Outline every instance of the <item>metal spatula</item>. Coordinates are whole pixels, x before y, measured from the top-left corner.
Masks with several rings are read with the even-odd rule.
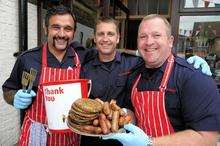
[[[30,92],[33,86],[33,84],[36,78],[37,72],[38,71],[33,68],[31,68],[30,71],[30,75],[29,79],[30,79],[29,85],[27,91],[27,93],[31,93]]]
[[[22,81],[21,82],[23,91],[25,91],[27,86],[29,82],[29,73],[25,71],[23,71],[22,76]]]

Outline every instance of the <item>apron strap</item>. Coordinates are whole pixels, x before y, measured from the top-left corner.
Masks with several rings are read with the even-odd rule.
[[[166,66],[165,72],[164,74],[160,85],[159,88],[160,91],[165,91],[167,87],[167,82],[168,84],[169,77],[171,73],[173,68],[175,56],[174,58],[173,54],[171,54],[168,59],[168,62]],[[132,88],[132,94],[133,96],[133,92],[137,86],[138,83],[141,77],[141,75],[140,73],[136,80]]]
[[[78,54],[75,52],[73,48],[72,48],[74,55],[75,53],[74,62],[76,66],[76,70],[75,68],[76,72],[74,73],[76,73],[75,77],[78,78],[80,77],[81,64],[80,61]]]
[[[167,82],[168,84],[169,77],[172,71],[174,63],[174,58],[176,58],[172,55],[174,54],[171,54],[168,59],[167,62],[167,63],[164,75],[163,76],[159,89],[161,91],[165,91],[167,87]]]
[[[47,43],[44,43],[42,50],[42,68],[47,67]]]
[[[133,94],[135,93],[135,89],[136,90],[138,89],[136,88],[139,81],[141,77],[141,75],[140,73],[135,81],[133,86],[132,89],[131,97],[133,97]]]
[[[75,54],[74,61],[75,61],[76,67],[81,67],[81,65],[80,60],[78,54],[73,50],[75,49],[72,49],[74,54]]]
[[[42,53],[42,68],[45,67],[47,67],[47,52],[48,44],[46,43],[44,44],[42,50],[43,48]],[[76,52],[75,52],[73,48],[72,47],[73,53],[76,57],[74,57],[74,62],[78,68],[80,65],[81,67],[79,57]]]

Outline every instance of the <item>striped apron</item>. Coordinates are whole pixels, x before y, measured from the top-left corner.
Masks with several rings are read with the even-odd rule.
[[[165,72],[162,79],[161,83],[159,87],[159,91],[138,91],[137,89],[137,85],[141,77],[141,75],[138,76],[137,80],[136,80],[132,89],[132,93],[131,98],[133,106],[135,109],[135,116],[137,117],[137,121],[138,127],[139,127],[148,135],[152,137],[157,137],[161,136],[168,135],[174,132],[174,130],[169,120],[169,118],[166,112],[165,105],[165,92],[169,78],[170,74],[171,74],[174,63],[174,56],[172,55],[168,58],[168,62],[166,66]]]
[[[47,67],[47,44],[44,44],[42,52],[42,66],[40,79],[36,98],[33,102],[31,106],[27,111],[24,120],[19,141],[19,146],[28,146],[29,144],[30,130],[31,125],[33,122],[37,122],[43,124],[45,128],[46,131],[47,129],[47,120],[45,106],[44,100],[43,96],[42,83],[46,83],[50,82],[66,80],[73,79],[79,79],[80,69],[80,61],[78,55],[74,52],[75,56],[73,61],[77,64],[75,68],[68,67],[70,68],[65,69],[59,68],[55,68]],[[63,133],[51,133],[47,132],[46,145],[49,146],[76,146],[80,143],[78,143],[79,139],[79,135],[76,134],[71,132]]]

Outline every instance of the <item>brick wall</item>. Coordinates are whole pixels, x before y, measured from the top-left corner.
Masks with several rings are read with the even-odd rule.
[[[9,75],[16,59],[13,55],[16,51],[18,51],[19,46],[18,29],[19,31],[18,24],[18,1],[16,0],[0,0],[0,15],[1,13],[0,22],[0,69],[1,73],[0,84],[1,86],[3,83]],[[17,141],[19,134],[19,111],[14,109],[14,108],[6,103],[5,102],[2,96],[2,92],[0,89],[0,146],[10,146],[17,142]],[[28,48],[30,48],[36,46],[37,42],[37,15],[36,6],[32,5],[33,4],[28,4]]]

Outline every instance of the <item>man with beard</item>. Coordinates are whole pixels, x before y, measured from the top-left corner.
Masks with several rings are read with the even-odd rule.
[[[3,89],[4,98],[6,102],[12,105],[17,109],[24,109],[26,113],[23,124],[21,130],[21,134],[19,140],[19,146],[38,145],[44,145],[69,146],[78,145],[78,135],[71,133],[50,133],[46,132],[47,123],[47,119],[45,111],[45,107],[44,103],[42,86],[39,85],[46,82],[63,81],[61,80],[77,79],[79,78],[80,70],[80,63],[84,59],[85,51],[82,47],[74,48],[67,47],[73,39],[76,29],[76,18],[69,8],[62,6],[57,6],[48,10],[45,20],[45,32],[47,36],[47,42],[41,47],[37,47],[33,49],[27,51],[21,54],[18,58],[15,64],[11,74],[9,78],[5,82],[2,87]],[[30,72],[31,67],[37,70],[37,76],[32,89],[30,93],[23,89],[21,84],[22,76],[23,71]]]

